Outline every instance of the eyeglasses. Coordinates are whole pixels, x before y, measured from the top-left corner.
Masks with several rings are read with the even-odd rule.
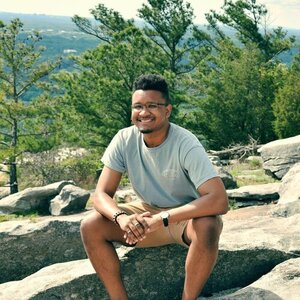
[[[158,110],[159,106],[166,106],[169,104],[163,103],[148,103],[144,105],[140,104],[136,104],[131,106],[134,111],[136,111],[140,112],[145,108],[149,111],[154,111]]]

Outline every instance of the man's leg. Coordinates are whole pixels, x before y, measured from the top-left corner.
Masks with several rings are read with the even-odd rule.
[[[222,222],[220,217],[203,217],[189,220],[184,232],[184,239],[190,245],[186,260],[185,269],[186,273],[182,300],[196,300],[211,273],[215,264],[218,254],[218,247],[219,237],[222,230]]]
[[[120,269],[120,262],[114,247],[111,241],[118,241],[123,243],[125,242],[123,237],[124,233],[117,225],[100,214],[95,212],[82,221],[81,226],[81,234],[83,243],[87,254],[95,270],[102,281],[111,299],[118,300],[123,300],[128,299],[126,291],[121,278]]]

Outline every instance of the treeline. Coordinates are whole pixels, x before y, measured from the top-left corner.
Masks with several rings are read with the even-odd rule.
[[[181,0],[150,0],[138,10],[138,16],[146,23],[143,28],[137,27],[133,20],[126,20],[117,12],[101,4],[90,11],[96,22],[75,15],[72,20],[81,31],[99,39],[99,46],[72,58],[76,67],[74,71],[63,70],[53,73],[62,61],[40,62],[44,48],[39,47],[40,37],[38,33],[21,36],[23,25],[17,18],[9,24],[0,24],[0,158],[9,168],[11,192],[18,191],[17,173],[17,158],[25,152],[41,152],[62,144],[81,146],[101,152],[119,129],[131,125],[131,91],[135,78],[144,73],[157,73],[166,77],[170,83],[173,108],[172,121],[193,131],[208,148],[218,150],[233,144],[246,144],[253,139],[262,144],[278,138],[289,137],[300,133],[300,54],[296,54],[290,66],[285,64],[279,59],[295,45],[295,38],[281,28],[270,29],[265,27],[266,7],[253,0],[225,1],[220,13],[213,11],[206,13],[209,31],[203,31],[193,23],[194,11],[190,4]],[[33,86],[37,86],[44,92],[28,104],[22,100]],[[236,31],[235,42],[222,31],[223,25]]]

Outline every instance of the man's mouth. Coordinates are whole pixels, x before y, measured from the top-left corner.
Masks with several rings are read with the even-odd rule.
[[[146,119],[138,119],[138,122],[143,123],[149,123],[153,121],[153,118],[148,118]]]

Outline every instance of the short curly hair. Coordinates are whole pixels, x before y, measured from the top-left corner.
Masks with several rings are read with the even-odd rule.
[[[162,76],[154,74],[146,74],[138,77],[135,81],[133,85],[133,91],[140,90],[153,90],[161,92],[167,104],[170,104],[170,101],[168,84],[164,78]]]

